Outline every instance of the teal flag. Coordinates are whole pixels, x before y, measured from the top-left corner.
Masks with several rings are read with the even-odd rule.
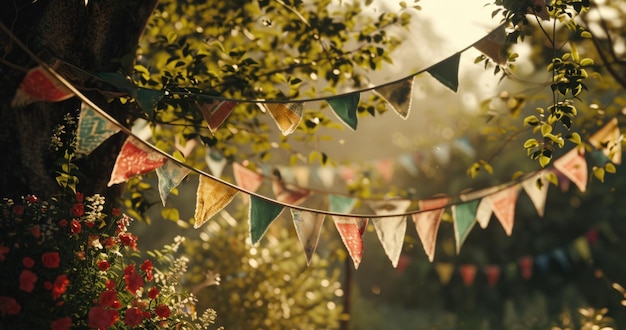
[[[360,93],[354,93],[339,97],[331,98],[326,100],[329,104],[337,116],[342,122],[353,130],[356,130],[357,124],[357,108],[359,101],[360,97]]]
[[[157,103],[163,98],[164,92],[159,90],[155,90],[144,88],[138,88],[137,93],[135,97],[137,103],[141,108],[145,112],[149,114],[153,114],[155,108]]]
[[[450,57],[428,69],[427,72],[435,78],[440,82],[450,89],[455,92],[458,90],[458,74],[460,58],[461,54],[458,53],[451,57]]]
[[[250,226],[250,232],[252,244],[256,244],[263,236],[269,227],[269,226],[281,213],[284,207],[281,205],[264,200],[255,196],[250,196],[250,208],[249,212]]]
[[[474,200],[469,202],[457,205],[452,206],[452,213],[454,224],[454,230],[456,242],[457,253],[459,253],[460,249],[468,235],[471,230],[476,222],[475,218],[477,209],[478,208],[479,200]]]
[[[121,129],[97,113],[89,106],[83,103],[81,107],[81,111],[76,135],[77,139],[76,153],[82,155],[86,155],[90,153],[103,142],[111,136],[119,131]]]
[[[352,197],[347,196],[333,195],[329,195],[329,211],[339,213],[350,213],[354,207],[356,203],[356,199]]]
[[[156,169],[157,179],[158,177],[158,188],[160,197],[164,206],[165,206],[167,198],[172,189],[178,186],[186,176],[190,173],[190,169],[182,166],[168,159],[162,166]]]

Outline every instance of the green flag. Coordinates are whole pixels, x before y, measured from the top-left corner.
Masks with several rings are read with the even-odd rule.
[[[460,58],[461,54],[458,53],[436,64],[426,71],[443,84],[450,89],[455,92],[458,90],[458,74]]]
[[[460,249],[468,235],[471,230],[476,222],[475,217],[479,202],[479,200],[474,200],[466,203],[461,204],[452,206],[452,212],[454,224],[454,230],[456,242],[457,252],[458,254],[460,251]]]
[[[357,124],[357,108],[359,101],[360,97],[360,93],[355,93],[351,94],[348,94],[340,97],[330,98],[326,100],[329,104],[339,119],[353,130],[356,130]]]
[[[254,196],[250,196],[250,208],[249,212],[250,226],[250,232],[252,244],[256,244],[263,236],[272,222],[280,215],[284,207],[282,205],[276,204]]]

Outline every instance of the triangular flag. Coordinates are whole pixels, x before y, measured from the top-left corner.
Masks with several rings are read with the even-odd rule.
[[[441,282],[443,285],[447,285],[450,281],[451,280],[454,269],[454,265],[451,263],[444,263],[438,262],[440,263],[435,263],[434,267],[439,277]]]
[[[78,154],[86,155],[90,153],[109,137],[120,131],[120,128],[99,114],[84,103],[82,103],[76,136],[77,141],[76,152]]]
[[[488,284],[491,288],[496,286],[498,282],[500,277],[501,269],[499,265],[486,265],[484,269]]]
[[[519,260],[519,264],[521,272],[523,278],[527,280],[531,278],[532,277],[533,269],[533,258],[529,256],[528,256],[520,258]]]
[[[416,177],[419,173],[419,171],[415,163],[415,160],[413,155],[408,153],[407,154],[403,154],[399,156],[398,161],[401,166],[411,175]]]
[[[575,251],[577,252],[578,256],[580,256],[584,261],[588,262],[592,262],[592,255],[591,250],[589,244],[589,242],[586,237],[582,236],[577,239],[573,243]]]
[[[211,132],[214,133],[230,114],[235,106],[237,105],[237,102],[232,101],[218,100],[213,100],[209,103],[205,103],[201,104],[196,101],[196,105],[197,105],[202,113],[205,120]]]
[[[329,201],[329,211],[335,213],[350,213],[354,207],[356,203],[356,199],[348,196],[334,195],[330,194],[332,195],[328,195]]]
[[[357,172],[356,169],[353,168],[349,166],[341,166],[339,169],[339,174],[344,181],[349,184],[353,181],[356,176]]]
[[[353,130],[356,130],[358,121],[357,116],[357,109],[360,97],[360,93],[353,93],[337,97],[326,99],[326,100],[333,110],[336,115],[342,122]]]
[[[233,199],[238,192],[238,190],[206,176],[204,175],[200,175],[197,193],[196,209],[195,210],[194,217],[195,221],[194,228],[198,228],[207,221],[226,207]]]
[[[353,262],[355,269],[358,269],[363,253],[363,242],[362,238],[369,219],[363,218],[350,217],[332,216],[333,220],[344,244]]]
[[[463,264],[459,266],[459,271],[463,282],[466,287],[467,287],[471,286],[474,282],[475,277],[477,270],[477,269],[476,265],[472,264]]]
[[[406,216],[390,216],[382,218],[375,218],[371,219],[375,228],[378,237],[382,245],[394,268],[397,267],[398,261],[401,253],[406,231]],[[387,201],[370,201],[369,205],[378,216],[382,216],[400,213],[404,213],[411,203],[411,200],[389,200]]]
[[[476,222],[475,220],[475,216],[479,201],[478,200],[474,200],[466,203],[455,205],[452,206],[452,212],[456,245],[457,254],[459,253],[462,245]]]
[[[288,135],[294,132],[298,126],[302,118],[303,103],[299,102],[297,103],[269,103],[265,104],[261,103],[256,104],[264,111],[267,111],[274,120],[284,136]]]
[[[479,202],[476,212],[475,218],[480,227],[484,229],[487,228],[488,225],[491,218],[492,212],[492,207],[488,200],[485,198]]]
[[[301,187],[308,187],[309,180],[310,174],[310,170],[308,166],[297,166],[293,168],[293,172],[296,184],[300,186]]]
[[[11,107],[22,107],[34,102],[42,101],[53,102],[59,102],[70,98],[75,95],[57,79],[45,69],[41,66],[36,66],[27,73],[20,84],[11,103]]]
[[[574,148],[554,162],[554,167],[558,170],[575,184],[581,192],[585,192],[588,178],[588,174],[587,163],[584,156],[584,148]]]
[[[596,149],[600,149],[614,164],[621,164],[622,156],[621,141],[622,139],[617,118],[613,118],[604,126],[590,137],[589,141]]]
[[[435,78],[444,85],[452,90],[452,91],[457,92],[458,88],[458,77],[459,65],[461,54],[457,53],[452,56],[436,64],[428,69],[427,70],[428,73]]]
[[[515,210],[519,189],[519,184],[514,185],[506,188],[484,198],[490,203],[492,211],[503,227],[507,235],[511,235],[514,222]]]
[[[290,205],[297,205],[303,202],[311,193],[311,191],[306,189],[300,188],[284,182],[275,179],[272,182],[272,189],[276,197],[276,200],[282,203]]]
[[[379,87],[374,89],[374,92],[384,99],[389,106],[403,119],[407,119],[410,113],[412,103],[414,80],[415,76],[406,79],[392,84]]]
[[[444,207],[449,203],[449,198],[445,197],[427,200],[422,200],[418,201],[420,210],[431,210],[429,211],[412,214],[412,219],[415,224],[416,230],[421,241],[426,254],[430,262],[434,261],[435,248],[438,231],[442,216],[444,212]]]
[[[136,94],[135,99],[137,103],[143,111],[149,114],[152,114],[158,102],[161,101],[164,95],[164,91],[145,88],[139,87]]]
[[[220,154],[220,153],[209,148],[207,148],[205,154],[205,161],[214,177],[220,178],[227,163],[227,159]]]
[[[156,151],[152,150],[141,142],[131,137],[129,137],[124,143],[120,152],[117,157],[108,186],[124,182],[130,178],[139,175],[152,171],[161,166],[166,162],[167,158]]]
[[[299,239],[303,247],[307,261],[307,265],[309,265],[318,244],[319,238],[325,215],[323,214],[316,213],[291,209],[291,212],[295,229]]]
[[[375,162],[375,166],[383,179],[387,182],[391,181],[393,177],[393,174],[394,160],[390,158],[386,159],[379,160]]]
[[[451,148],[449,144],[441,144],[437,145],[432,148],[432,152],[434,157],[439,163],[443,165],[447,165],[449,163],[451,156]]]
[[[549,185],[548,179],[544,176],[549,172],[541,171],[521,183],[524,190],[527,194],[531,200],[536,209],[539,216],[543,217],[545,209],[546,202]],[[541,182],[540,186],[537,185],[537,182]]]
[[[233,163],[233,174],[236,182],[238,186],[247,191],[254,192],[259,188],[262,183],[263,179],[262,175],[254,171],[249,169],[238,163]]]
[[[178,186],[182,181],[189,173],[190,169],[182,166],[168,159],[163,166],[157,168],[156,172],[158,179],[158,185],[159,195],[161,199],[164,206],[165,206],[167,198],[172,189]]]
[[[502,65],[506,63],[507,59],[503,52],[506,39],[505,25],[501,25],[501,26],[494,30],[482,39],[481,39],[472,46],[488,57],[496,63]]]
[[[334,184],[335,170],[329,166],[324,166],[317,168],[317,169],[316,173],[324,187],[329,188],[333,186]]]
[[[280,215],[284,208],[282,205],[267,201],[256,196],[251,195],[249,214],[250,224],[250,232],[252,244],[256,244],[263,236],[269,227],[270,224]]]

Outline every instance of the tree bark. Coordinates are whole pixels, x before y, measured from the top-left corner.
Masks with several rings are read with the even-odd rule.
[[[131,72],[134,52],[146,24],[158,0],[89,0],[86,6],[84,1],[76,0],[27,1],[15,0],[3,7],[0,16],[1,22],[35,53],[51,65],[56,58],[89,72],[113,72],[118,71]],[[0,38],[0,153],[1,157],[0,168],[0,197],[16,198],[28,194],[34,194],[42,198],[47,198],[60,191],[53,168],[57,156],[49,148],[51,135],[55,126],[62,123],[65,114],[79,115],[80,101],[75,98],[57,103],[37,102],[22,108],[11,108],[11,101],[25,73],[37,63],[30,58],[3,32]],[[91,154],[79,161],[79,168],[83,175],[78,189],[87,194],[99,193],[109,197],[118,195],[120,188],[106,188],[117,154],[125,138],[121,133],[108,140]],[[108,107],[103,96],[97,93],[87,94],[122,123],[131,124],[130,114],[132,109],[121,107]]]

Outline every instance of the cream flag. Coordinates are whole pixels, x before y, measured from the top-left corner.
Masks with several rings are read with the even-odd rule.
[[[537,173],[531,177],[521,183],[524,190],[527,194],[531,200],[536,209],[539,216],[543,218],[546,203],[549,184],[548,180],[546,176],[550,171],[546,170]],[[537,185],[539,181],[541,184]]]
[[[382,245],[394,268],[397,267],[398,261],[401,253],[406,231],[406,216],[388,216],[390,217],[374,218],[372,219],[377,235]],[[382,201],[370,201],[369,205],[378,216],[382,216],[400,213],[404,213],[410,205],[411,200],[384,200]]]
[[[291,209],[291,212],[295,229],[298,237],[303,247],[307,261],[308,266],[317,247],[322,226],[325,218],[324,214],[310,212]]]
[[[623,137],[620,132],[619,125],[617,118],[613,118],[603,127],[589,138],[589,142],[596,148],[602,150],[605,155],[615,164],[621,164],[622,158],[622,153],[621,144]]]

